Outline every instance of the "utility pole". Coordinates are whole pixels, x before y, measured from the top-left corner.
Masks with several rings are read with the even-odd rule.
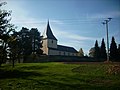
[[[108,28],[108,22],[110,22],[112,18],[107,18],[109,19],[103,20],[105,21],[101,23],[104,25],[106,25],[106,31],[107,43],[107,62],[109,62],[109,41]]]

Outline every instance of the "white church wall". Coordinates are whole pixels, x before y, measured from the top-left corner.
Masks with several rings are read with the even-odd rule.
[[[53,50],[50,49],[49,51],[49,55],[57,55],[70,56],[77,56],[77,54],[75,53],[67,52],[63,51]]]
[[[48,45],[47,47],[48,40],[47,39],[45,39],[41,41],[43,41],[42,45],[43,47],[42,46],[43,54],[47,54],[48,56]]]

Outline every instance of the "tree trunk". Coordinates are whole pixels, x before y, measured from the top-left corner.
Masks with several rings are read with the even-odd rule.
[[[15,57],[13,56],[12,62],[12,66],[14,69],[14,62],[15,64],[14,60],[15,62]]]

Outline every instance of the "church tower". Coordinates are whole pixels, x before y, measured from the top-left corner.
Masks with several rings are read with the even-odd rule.
[[[50,49],[57,49],[57,40],[55,36],[53,34],[49,24],[49,22],[48,20],[47,26],[43,34],[42,39],[42,44],[43,42],[42,47],[43,45],[42,49],[44,54],[49,55],[50,55],[49,50]]]

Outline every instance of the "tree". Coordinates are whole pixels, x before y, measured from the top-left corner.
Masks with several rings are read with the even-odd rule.
[[[103,37],[100,49],[100,55],[101,57],[100,58],[104,59],[108,58],[107,57],[106,49],[104,39]]]
[[[27,57],[28,56],[32,53],[31,48],[32,48],[31,44],[30,35],[29,36],[30,32],[29,34],[29,29],[28,29],[24,27],[22,27],[22,28],[18,33],[19,42],[21,51],[20,55],[21,54],[23,58],[23,61],[25,61]]]
[[[95,45],[95,49],[94,58],[100,58],[100,49],[98,45],[98,41],[96,39]]]
[[[12,35],[11,33],[10,39],[8,44],[9,48],[9,54],[10,60],[12,61],[12,65],[14,68],[15,59],[16,61],[19,57],[20,51],[20,47],[19,40],[15,31],[14,31]]]
[[[83,49],[81,47],[78,53],[78,56],[83,57],[84,55]]]
[[[10,24],[10,22],[11,18],[10,20],[11,11],[4,10],[0,9],[0,67],[1,65],[1,64],[7,60],[8,56],[7,52],[8,54],[8,42],[10,38],[10,32],[15,30],[14,25]],[[1,3],[0,2],[0,7],[1,7],[7,3],[5,2]]]
[[[8,42],[9,48],[9,56],[11,61],[12,59],[12,64],[14,68],[14,66],[15,61],[17,54],[17,48],[16,50],[17,44],[15,43],[17,43],[15,39],[13,39],[15,38],[11,36],[10,39],[11,39],[9,43]]]
[[[12,46],[12,47],[14,50],[12,51],[15,51],[16,57],[16,61],[17,59],[20,64],[20,59],[22,52],[22,43],[20,39],[19,34],[18,32],[14,31],[12,35],[12,37],[15,37],[12,43],[13,43]]]
[[[117,56],[117,46],[115,40],[115,38],[113,36],[112,39],[110,47],[110,59],[112,60],[116,60]]]
[[[120,44],[118,45],[117,54],[118,52],[117,57],[118,59],[116,60],[120,61]]]
[[[42,47],[41,38],[40,33],[39,33],[37,28],[32,28],[30,31],[30,36],[32,48],[32,53],[37,54],[42,54],[43,52],[40,48]]]
[[[27,57],[32,54],[37,54],[41,55],[43,52],[40,48],[42,47],[41,38],[40,33],[39,33],[37,28],[33,28],[30,30],[24,27],[22,27],[22,29],[18,32],[17,33],[18,38],[18,42],[20,50],[19,55],[23,56],[23,61],[26,61]]]
[[[89,50],[89,55],[90,57],[94,57],[95,52],[95,48],[94,47]]]

